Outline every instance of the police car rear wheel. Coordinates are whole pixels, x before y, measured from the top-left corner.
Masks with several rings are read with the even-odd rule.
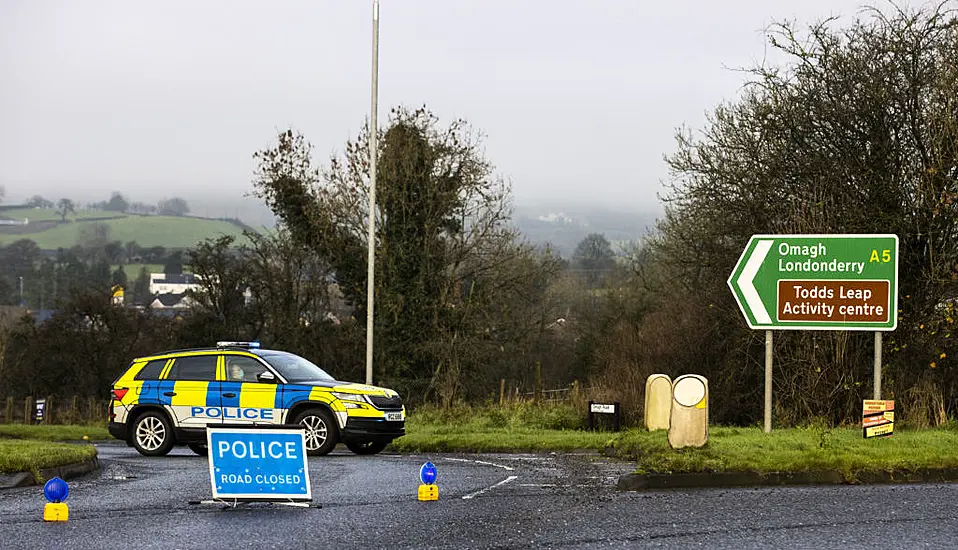
[[[298,414],[295,423],[305,427],[305,435],[307,454],[313,456],[325,455],[332,451],[338,440],[338,429],[331,414],[327,411],[322,409],[310,409]]]
[[[161,412],[149,411],[137,417],[133,425],[133,433],[132,442],[137,451],[146,456],[162,456],[168,454],[174,445],[174,439],[171,425],[167,418]]]
[[[346,442],[345,445],[349,450],[358,455],[372,455],[377,454],[387,447],[387,442],[368,442]]]

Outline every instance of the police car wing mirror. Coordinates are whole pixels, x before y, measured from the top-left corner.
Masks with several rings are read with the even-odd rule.
[[[275,382],[276,378],[274,374],[268,371],[264,371],[257,376],[257,380],[260,382]]]

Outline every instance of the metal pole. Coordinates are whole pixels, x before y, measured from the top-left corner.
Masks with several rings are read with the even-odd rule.
[[[881,399],[881,371],[882,343],[882,334],[879,330],[875,332],[874,351],[874,369],[873,392],[873,399],[877,400]]]
[[[19,278],[19,303],[20,307],[24,307],[23,292],[23,278],[21,275]]]
[[[765,358],[765,391],[764,395],[765,399],[764,408],[764,433],[770,433],[772,426],[771,420],[772,400],[772,369],[773,347],[773,334],[771,330],[767,330],[765,339],[766,343]]]
[[[367,331],[366,354],[366,384],[373,384],[373,342],[374,320],[374,273],[375,251],[375,224],[376,180],[378,133],[377,120],[378,98],[378,55],[379,21],[379,0],[373,0],[373,42],[372,65],[371,106],[369,139],[370,173],[368,240],[367,301]]]

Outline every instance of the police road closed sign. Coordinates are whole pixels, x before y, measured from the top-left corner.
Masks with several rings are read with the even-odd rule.
[[[207,427],[208,449],[213,499],[272,500],[311,500],[311,494],[305,445],[305,435],[303,429],[241,428],[221,428]]]

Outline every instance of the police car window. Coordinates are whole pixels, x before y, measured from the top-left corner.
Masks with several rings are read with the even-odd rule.
[[[234,355],[224,355],[224,361],[226,368],[227,381],[252,382],[257,382],[257,376],[267,370],[262,363],[251,357]]]
[[[262,352],[258,355],[264,359],[284,377],[288,382],[292,383],[312,381],[334,381],[335,379],[318,366],[307,360],[291,353],[271,351],[272,352]]]
[[[210,381],[215,380],[217,357],[214,355],[183,357],[175,359],[174,363],[166,379],[181,380]]]
[[[135,380],[147,380],[158,379],[166,362],[165,358],[161,360],[157,360],[151,361],[138,372],[134,377]]]

